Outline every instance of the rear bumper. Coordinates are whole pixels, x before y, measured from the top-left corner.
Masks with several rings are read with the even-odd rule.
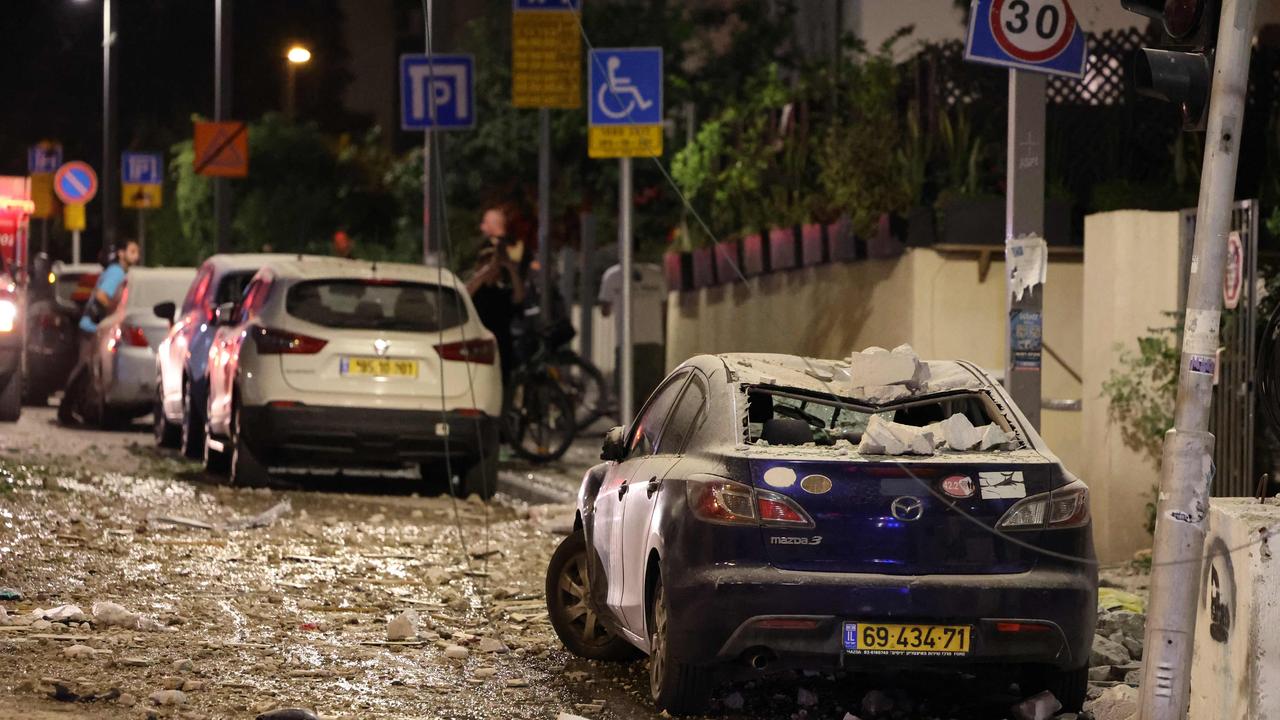
[[[105,388],[105,396],[108,404],[116,408],[132,410],[147,410],[153,405],[155,394],[155,352],[149,348],[129,348],[118,348],[112,359],[113,365],[113,375],[109,387]]]
[[[498,427],[496,418],[438,411],[375,409],[307,405],[279,406],[268,405],[242,408],[242,429],[245,440],[262,462],[271,465],[327,465],[389,467],[432,461],[445,458],[476,458],[497,452]]]
[[[682,610],[670,618],[672,650],[686,662],[705,665],[737,663],[761,652],[776,667],[814,669],[900,666],[910,668],[984,664],[1037,664],[1072,670],[1087,665],[1096,621],[1096,580],[1086,568],[1039,569],[1012,575],[899,576],[781,571],[768,566],[701,568],[666,579],[671,605]],[[861,655],[846,653],[843,641],[844,622],[916,623],[972,626],[970,653],[955,658],[930,655]],[[812,628],[788,629],[761,627],[761,619],[800,618],[815,623]],[[1013,632],[996,625],[1011,622],[1043,624],[1045,628],[1035,632]]]

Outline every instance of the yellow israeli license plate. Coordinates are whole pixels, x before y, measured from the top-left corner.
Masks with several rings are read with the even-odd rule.
[[[353,356],[341,358],[341,375],[352,377],[397,377],[416,378],[418,374],[418,364],[416,360]]]
[[[873,655],[928,655],[961,656],[969,653],[971,628],[967,626],[954,626],[845,622],[844,626],[843,641],[845,651],[852,654]]]

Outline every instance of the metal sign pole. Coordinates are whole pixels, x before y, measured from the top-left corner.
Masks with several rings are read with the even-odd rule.
[[[424,265],[434,265],[439,263],[437,251],[431,246],[430,231],[432,220],[431,168],[432,154],[432,134],[436,120],[435,88],[434,83],[434,64],[431,56],[432,50],[431,45],[433,21],[433,0],[425,0],[424,27],[424,51],[427,57],[428,71],[426,92],[428,125],[423,134],[423,231],[422,244]]]
[[[588,209],[580,212],[580,223],[581,229],[580,242],[579,301],[579,354],[590,362],[593,357],[593,314],[598,290],[593,271],[593,254],[595,250],[596,230],[594,211]]]
[[[541,107],[538,111],[539,117],[538,211],[538,258],[540,266],[540,315],[543,323],[551,323],[551,253],[549,233],[551,208],[550,195],[550,129],[549,110]]]
[[[113,50],[116,39],[117,2],[105,0],[103,7],[104,21],[103,54],[104,65],[103,88],[104,96],[102,186],[102,207],[103,213],[102,244],[104,248],[113,248],[117,241],[117,210],[119,201],[116,141],[117,112],[118,60],[113,63]]]
[[[72,264],[78,264],[81,262],[81,230],[74,230],[72,233]]]
[[[215,29],[216,35],[215,58],[215,121],[230,121],[231,109],[231,85],[232,81],[231,42],[233,0],[217,0],[215,7]],[[223,253],[231,251],[231,219],[232,213],[229,180],[223,176],[213,178],[216,250]]]
[[[145,265],[145,261],[147,248],[146,235],[146,219],[145,210],[138,208],[137,213],[138,241],[139,245],[139,265]]]
[[[620,347],[620,371],[619,393],[620,423],[627,426],[634,416],[634,377],[632,325],[632,257],[633,253],[632,202],[632,157],[621,157],[619,161],[619,248],[621,279],[621,307],[616,310],[621,312],[621,337],[617,339]]]
[[[1034,428],[1039,429],[1041,412],[1043,302],[1044,296],[1043,283],[1015,278],[1013,257],[1015,252],[1038,253],[1038,257],[1020,266],[1020,271],[1033,267],[1038,268],[1047,262],[1047,249],[1043,246],[1045,177],[1044,162],[1046,76],[1039,73],[1010,69],[1009,74],[1008,128],[1007,146],[1006,269],[1008,307],[1007,350],[1005,369],[1005,385],[1015,401]],[[1027,237],[1041,240],[1040,244],[1015,247],[1014,240]]]

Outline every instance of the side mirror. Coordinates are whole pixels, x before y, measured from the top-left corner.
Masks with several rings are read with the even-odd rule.
[[[236,304],[232,302],[227,302],[221,304],[216,307],[214,315],[214,324],[217,326],[232,325],[236,310]]]
[[[158,318],[166,321],[171,325],[173,324],[177,305],[173,302],[161,302],[153,306],[153,313]]]
[[[625,429],[621,426],[616,426],[606,432],[602,445],[602,449],[600,458],[605,461],[615,462],[623,460],[626,454],[625,441]]]

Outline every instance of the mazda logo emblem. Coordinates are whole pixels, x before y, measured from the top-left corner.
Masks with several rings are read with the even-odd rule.
[[[908,496],[904,496],[895,499],[891,505],[891,512],[893,517],[901,521],[911,522],[920,519],[923,513],[923,506],[921,500],[915,497]]]

